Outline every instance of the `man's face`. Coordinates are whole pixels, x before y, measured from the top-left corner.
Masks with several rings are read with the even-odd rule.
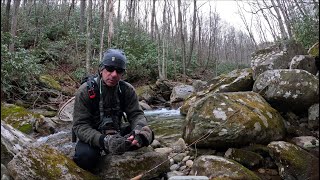
[[[112,87],[117,85],[117,84],[120,80],[125,71],[124,69],[119,68],[111,66],[105,66],[105,67],[102,71],[102,78],[105,84],[108,86]]]

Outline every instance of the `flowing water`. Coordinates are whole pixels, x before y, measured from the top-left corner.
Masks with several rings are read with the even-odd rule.
[[[144,111],[146,116],[148,120],[148,123],[151,127],[154,132],[157,139],[161,139],[165,142],[170,143],[177,140],[181,137],[182,137],[182,130],[183,122],[185,118],[184,116],[180,115],[180,110],[168,109],[162,108],[164,109],[152,110],[148,110]]]

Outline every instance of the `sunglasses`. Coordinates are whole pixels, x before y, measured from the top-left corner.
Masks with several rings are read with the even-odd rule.
[[[111,66],[105,66],[105,68],[108,72],[112,72],[116,71],[118,75],[119,74],[123,74],[125,71],[125,69],[115,67]]]

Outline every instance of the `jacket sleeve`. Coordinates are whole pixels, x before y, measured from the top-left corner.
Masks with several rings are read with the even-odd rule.
[[[124,109],[131,127],[131,129],[135,129],[138,126],[142,127],[148,125],[147,120],[141,107],[139,104],[138,97],[133,86],[131,84],[127,83],[126,82],[127,87],[125,90],[125,105]]]
[[[78,138],[82,141],[96,147],[104,148],[103,138],[106,136],[102,134],[97,130],[93,128],[94,121],[94,117],[89,107],[90,107],[91,100],[88,95],[86,85],[85,83],[80,86],[80,87],[76,93],[75,98],[73,117],[73,125],[72,129]]]

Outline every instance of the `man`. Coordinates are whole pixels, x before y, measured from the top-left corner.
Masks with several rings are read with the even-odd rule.
[[[154,136],[152,131],[147,125],[147,120],[138,102],[138,98],[132,85],[121,80],[121,78],[125,72],[126,68],[126,57],[122,51],[118,49],[108,49],[104,54],[103,60],[99,66],[99,76],[95,79],[82,84],[79,88],[76,94],[75,99],[72,130],[78,139],[75,150],[75,154],[73,158],[77,165],[84,169],[91,171],[99,161],[102,151],[114,154],[121,154],[129,150],[134,150],[152,143]],[[122,126],[123,112],[125,112],[126,118],[130,125],[124,129]]]

